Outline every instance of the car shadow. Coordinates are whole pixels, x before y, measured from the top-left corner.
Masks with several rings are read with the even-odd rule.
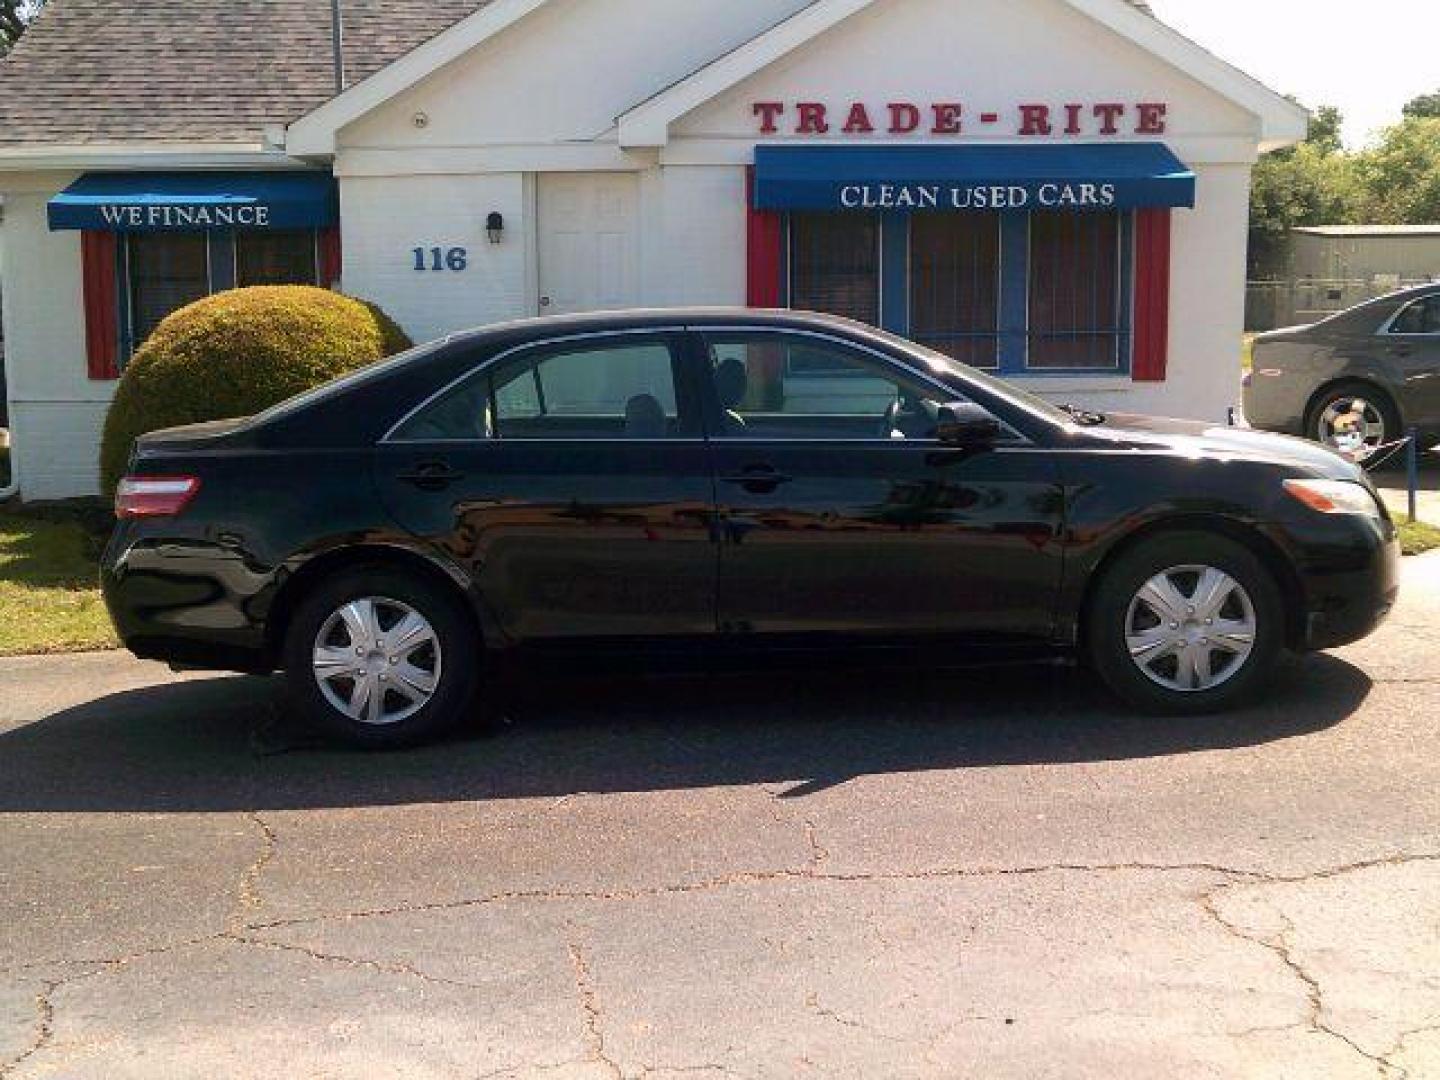
[[[1372,687],[1364,672],[1334,657],[1322,655],[1286,662],[1265,700],[1245,710],[1213,717],[1178,720],[1140,716],[1117,707],[1085,674],[1054,666],[944,672],[922,679],[902,673],[860,670],[841,675],[805,670],[673,679],[637,678],[558,684],[519,702],[505,723],[402,754],[364,754],[317,743],[282,716],[276,680],[232,677],[168,683],[109,696],[51,715],[0,736],[0,812],[202,812],[376,806],[764,784],[785,786],[785,797],[798,797],[865,775],[1042,763],[1053,764],[1132,759],[1252,746],[1322,732],[1356,713]]]

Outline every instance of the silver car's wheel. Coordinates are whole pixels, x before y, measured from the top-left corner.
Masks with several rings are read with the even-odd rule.
[[[1125,619],[1125,638],[1132,661],[1149,680],[1168,690],[1189,693],[1212,690],[1231,680],[1243,669],[1256,645],[1258,629],[1256,608],[1245,588],[1226,572],[1207,565],[1180,565],[1163,571],[1148,579],[1132,597]]]
[[[1346,394],[1333,399],[1319,412],[1316,422],[1315,436],[1318,441],[1355,461],[1366,461],[1386,440],[1388,435],[1384,409],[1378,402],[1362,396]]]
[[[439,637],[430,622],[407,603],[382,597],[368,597],[347,602],[324,620],[314,642],[312,669],[323,698],[336,710],[355,722],[376,726],[394,725],[411,718],[429,703],[439,687],[442,674],[442,654]]]

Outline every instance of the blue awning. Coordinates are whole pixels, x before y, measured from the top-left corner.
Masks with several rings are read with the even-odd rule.
[[[887,210],[905,212],[944,210],[1109,210],[1148,207],[1194,207],[1196,175],[1162,144],[1086,144],[1055,145],[881,146],[757,146],[754,194],[756,210]]]
[[[50,200],[48,207],[49,227],[53,230],[90,230],[140,232],[192,230],[214,228],[262,229],[324,227],[338,222],[338,198],[334,178],[328,173],[296,171],[292,172],[214,172],[88,173]]]

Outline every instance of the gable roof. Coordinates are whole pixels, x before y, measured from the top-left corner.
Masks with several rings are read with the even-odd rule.
[[[345,33],[346,92],[334,96],[329,3],[323,0],[52,0],[0,66],[0,157],[57,147],[89,151],[101,146],[201,146],[214,153],[264,148],[266,128],[304,119],[291,134],[301,153],[324,154],[333,150],[333,131],[413,84],[539,6],[547,0],[341,0]],[[1148,14],[1146,0],[1125,0]]]
[[[705,66],[622,115],[617,122],[621,147],[658,147],[667,144],[670,124],[876,2],[872,0],[819,0],[744,45]],[[1271,149],[1304,139],[1309,118],[1306,110],[1228,64],[1151,16],[1148,6],[1125,0],[1062,0],[1076,10],[1132,42],[1260,119],[1262,149]]]
[[[51,0],[0,67],[0,147],[150,142],[254,145],[262,143],[266,126],[287,123],[321,105],[334,94],[330,4],[324,0]],[[347,79],[358,83],[491,0],[342,0]]]
[[[289,130],[286,147],[296,156],[322,156],[334,152],[336,134],[339,129],[363,116],[388,100],[412,87],[443,66],[456,60],[488,38],[500,32],[543,4],[547,0],[493,0],[491,6],[436,37],[363,83],[354,86],[295,123]],[[1108,3],[1122,2],[1153,20],[1154,16],[1147,0],[1103,0]],[[813,9],[823,7],[823,0],[812,0],[811,4],[786,22],[800,19]]]

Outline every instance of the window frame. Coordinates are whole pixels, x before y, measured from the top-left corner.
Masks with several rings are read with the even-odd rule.
[[[795,226],[798,218],[825,217],[834,220],[868,220],[873,223],[874,231],[875,286],[874,300],[877,317],[883,323],[886,313],[886,264],[887,232],[885,216],[877,212],[827,211],[820,210],[788,213],[784,215],[783,228],[782,302],[785,307],[791,307],[795,289],[794,275],[796,263],[795,250]]]
[[[206,296],[236,288],[239,274],[237,239],[241,233],[262,232],[266,230],[208,229],[174,229],[149,231],[117,231],[115,269],[115,297],[118,343],[115,368],[121,374],[143,342],[135,338],[134,290],[130,248],[132,239],[138,236],[200,235],[204,238],[206,249]],[[313,285],[322,288],[320,242],[325,226],[314,226],[284,231],[310,233],[311,243]]]
[[[504,349],[480,361],[427,396],[399,417],[378,440],[377,446],[411,447],[433,445],[456,446],[482,446],[593,443],[608,443],[665,445],[704,442],[706,438],[706,417],[699,390],[695,385],[685,327],[676,324],[652,327],[620,328],[571,334],[526,342]],[[578,350],[566,347],[579,343],[634,337],[649,338],[662,343],[669,349],[675,388],[678,432],[674,436],[657,439],[639,439],[624,437],[558,436],[506,438],[496,434],[485,437],[437,438],[402,438],[398,435],[413,420],[427,409],[475,379],[492,380],[495,369],[513,361],[524,361],[534,354],[573,352]],[[492,411],[494,407],[494,383],[487,389]]]
[[[1412,300],[1402,305],[1382,326],[1377,332],[1377,336],[1388,337],[1421,338],[1433,338],[1440,337],[1440,331],[1410,331],[1396,330],[1395,327],[1409,310],[1416,307],[1433,303],[1440,304],[1440,293],[1431,293]]]
[[[120,343],[117,359],[118,369],[123,372],[130,359],[144,341],[136,341],[135,279],[132,264],[131,245],[137,237],[164,236],[179,234],[188,235],[201,234],[205,244],[205,256],[206,276],[204,297],[215,294],[215,246],[212,235],[213,230],[177,230],[171,233],[161,232],[126,232],[120,234],[121,239],[117,246],[117,282],[118,324]]]
[[[1136,341],[1136,209],[1107,211],[1074,211],[1078,213],[1112,213],[1118,220],[1117,298],[1119,327],[1109,333],[1117,338],[1117,365],[1102,367],[1039,367],[1030,365],[1031,211],[983,211],[999,217],[1000,247],[997,266],[998,334],[998,365],[974,369],[1001,378],[1085,379],[1133,377]],[[854,215],[877,219],[879,230],[879,328],[912,340],[911,229],[912,213],[855,210]],[[780,276],[780,305],[789,309],[793,304],[792,213],[783,215]]]
[[[734,324],[689,326],[691,365],[700,381],[705,423],[709,442],[728,444],[761,443],[784,444],[870,445],[897,448],[943,448],[947,445],[935,438],[897,439],[879,436],[817,436],[813,437],[729,435],[723,422],[723,409],[709,369],[709,351],[712,339],[746,336],[792,337],[809,338],[867,358],[878,368],[894,373],[894,377],[921,384],[935,390],[940,405],[963,400],[973,402],[991,412],[1001,424],[1005,434],[995,443],[996,449],[1034,446],[1033,440],[993,409],[991,404],[973,393],[962,392],[935,376],[889,352],[849,338],[801,327]],[[837,374],[826,378],[851,377]]]
[[[277,229],[227,230],[230,238],[230,250],[231,268],[230,281],[233,288],[249,287],[242,284],[240,280],[240,245],[243,236],[267,235],[273,233],[307,233],[309,237],[311,278],[310,285],[319,287],[321,274],[320,241],[321,229],[316,227],[301,227],[290,229]]]
[[[996,233],[995,290],[995,330],[990,332],[926,334],[923,339],[914,326],[914,311],[915,307],[913,222],[918,215],[907,215],[904,225],[905,269],[904,298],[907,336],[919,344],[944,353],[929,342],[942,341],[990,341],[994,347],[994,364],[985,366],[973,365],[974,369],[990,374],[1001,374],[1004,368],[1006,329],[1005,321],[1006,307],[1005,303],[1007,259],[1004,214],[999,212],[971,215],[994,220]],[[945,217],[962,212],[947,212],[923,216]]]
[[[1063,377],[1128,375],[1132,368],[1134,341],[1133,293],[1134,287],[1134,211],[1092,211],[1112,215],[1116,220],[1116,326],[1113,330],[1063,333],[1050,332],[1042,336],[1054,338],[1073,336],[1114,339],[1116,364],[1104,366],[1039,366],[1030,364],[1032,345],[1042,335],[1032,330],[1031,309],[1034,257],[1033,213],[1026,213],[1025,300],[1025,337],[1023,371],[1007,373],[1002,367],[1000,374],[1022,374],[1038,377],[1056,376]],[[1054,215],[1060,211],[1041,211]],[[1080,212],[1076,216],[1087,216],[1087,212]]]

